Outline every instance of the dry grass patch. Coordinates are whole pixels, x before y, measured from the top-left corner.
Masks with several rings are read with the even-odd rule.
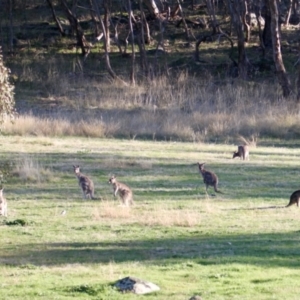
[[[45,168],[36,160],[32,157],[28,155],[22,155],[17,161],[12,171],[12,175],[15,176],[19,177],[20,179],[24,181],[39,182],[44,182],[48,181],[52,178],[53,174],[51,170],[47,168]]]
[[[130,219],[132,220],[133,215],[131,207],[127,207],[120,205],[115,204],[117,203],[107,201],[103,201],[100,207],[94,207],[92,212],[92,216],[94,220],[99,220],[103,218],[110,219],[117,219],[119,220]]]
[[[117,204],[113,202],[106,201],[101,203],[101,205],[93,208],[92,215],[93,219],[97,220],[101,220],[102,218],[116,220],[123,222],[126,220],[126,223],[135,223],[148,226],[157,226],[170,227],[174,226],[183,227],[191,227],[199,225],[201,223],[201,219],[199,216],[199,211],[195,210],[178,209],[166,206],[157,205],[151,206],[151,209],[148,209],[147,205],[143,205],[142,203],[137,203],[131,207],[127,207]]]
[[[40,109],[36,108],[35,116],[26,113],[19,116],[13,124],[6,122],[3,128],[4,134],[59,136],[120,137],[131,139],[137,138],[142,139],[176,140],[197,142],[210,140],[216,138],[228,141],[233,136],[242,135],[248,138],[257,133],[262,137],[270,137],[289,138],[299,136],[300,129],[299,122],[299,105],[294,103],[293,99],[283,101],[279,100],[275,101],[278,97],[270,85],[267,89],[264,84],[247,85],[226,83],[215,85],[207,81],[200,82],[184,73],[177,81],[173,78],[159,77],[150,83],[141,83],[135,87],[118,86],[105,84],[100,88],[99,83],[82,81],[79,86],[71,82],[66,87],[65,95],[58,100],[60,106],[45,115],[45,106]],[[102,95],[96,97],[98,92]],[[259,102],[252,99],[260,99]]]
[[[191,227],[199,225],[201,223],[201,219],[198,211],[174,209],[163,208],[159,207],[155,207],[151,212],[142,213],[139,223],[149,226],[159,226],[170,227],[174,226],[183,227]]]
[[[30,115],[20,115],[13,123],[6,121],[3,126],[3,130],[6,134],[15,135],[15,134],[23,136],[25,135],[44,136],[77,136],[100,137],[104,137],[106,134],[106,126],[101,120],[93,119],[92,122],[89,119],[88,121],[80,120],[77,122],[71,120],[67,118],[55,118],[55,116],[52,118],[40,118],[36,116]]]

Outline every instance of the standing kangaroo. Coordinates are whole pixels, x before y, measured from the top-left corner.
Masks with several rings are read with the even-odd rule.
[[[0,215],[7,217],[7,201],[5,197],[3,195],[3,189],[4,188],[0,189]]]
[[[241,157],[239,158],[245,160],[245,159],[249,160],[249,147],[246,145],[241,145],[239,146],[238,147],[238,151],[235,151],[233,154],[233,160],[236,157]]]
[[[213,186],[215,191],[215,192],[222,193],[222,192],[218,190],[218,178],[216,174],[210,171],[205,170],[204,167],[205,163],[202,163],[202,164],[198,162],[199,170],[203,178],[203,180],[206,186],[206,193],[209,186]]]
[[[126,184],[118,182],[115,176],[111,176],[108,182],[113,186],[114,195],[115,197],[118,195],[119,195],[121,199],[123,204],[126,206],[132,205],[133,203],[133,193],[132,191]]]
[[[77,175],[79,185],[82,191],[84,200],[85,199],[95,199],[94,194],[94,185],[92,180],[88,177],[84,175],[80,172],[80,167],[78,166],[73,166],[76,177]]]
[[[294,204],[298,204],[297,205],[299,208],[300,196],[300,190],[298,190],[296,191],[291,194],[289,204],[285,207],[288,207]]]

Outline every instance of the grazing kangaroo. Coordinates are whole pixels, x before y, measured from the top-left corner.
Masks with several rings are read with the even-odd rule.
[[[4,188],[0,189],[0,215],[7,217],[7,201],[5,197],[3,195],[3,189]]]
[[[294,204],[298,204],[297,205],[299,208],[300,196],[300,190],[298,190],[296,191],[291,194],[289,204],[285,207],[288,207]]]
[[[75,173],[78,179],[78,182],[83,194],[83,198],[86,199],[95,199],[94,194],[94,185],[92,180],[88,177],[84,175],[80,172],[80,167],[78,166],[73,166],[74,170]]]
[[[125,184],[118,182],[115,176],[111,176],[108,182],[113,186],[114,195],[116,198],[117,194],[119,195],[121,199],[123,204],[126,206],[132,205],[133,203],[133,193],[131,189]]]
[[[209,186],[213,186],[215,191],[215,192],[222,193],[222,192],[218,190],[218,178],[216,174],[210,171],[205,170],[204,167],[205,163],[200,164],[198,161],[199,171],[203,178],[203,180],[206,186],[206,193]]]
[[[241,157],[239,158],[245,160],[245,159],[249,160],[249,147],[246,145],[241,145],[239,146],[238,147],[238,151],[235,151],[233,154],[233,160],[236,157]]]

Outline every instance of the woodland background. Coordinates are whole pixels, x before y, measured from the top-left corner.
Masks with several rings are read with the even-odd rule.
[[[11,71],[11,81],[15,88],[15,97],[18,116],[14,124],[7,123],[3,130],[8,134],[61,135],[138,138],[193,141],[217,140],[230,141],[238,136],[254,139],[258,136],[288,139],[298,137],[300,131],[298,102],[300,95],[299,30],[299,0],[278,1],[274,0],[246,1],[235,0],[217,1],[210,0],[172,1],[140,0],[136,1],[99,1],[7,0],[1,1],[1,30],[0,35],[4,61]]]

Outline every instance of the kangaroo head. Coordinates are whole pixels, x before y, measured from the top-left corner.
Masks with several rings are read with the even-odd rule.
[[[205,163],[200,163],[198,162],[199,169],[200,171],[204,170],[204,167]]]
[[[240,156],[239,155],[238,151],[234,151],[236,152],[233,152],[233,158],[238,157],[236,156]]]
[[[73,165],[74,170],[75,174],[79,174],[80,172],[80,168],[77,164],[77,166]]]
[[[108,182],[111,184],[114,184],[116,182],[116,178],[115,175],[112,175],[109,180]]]

